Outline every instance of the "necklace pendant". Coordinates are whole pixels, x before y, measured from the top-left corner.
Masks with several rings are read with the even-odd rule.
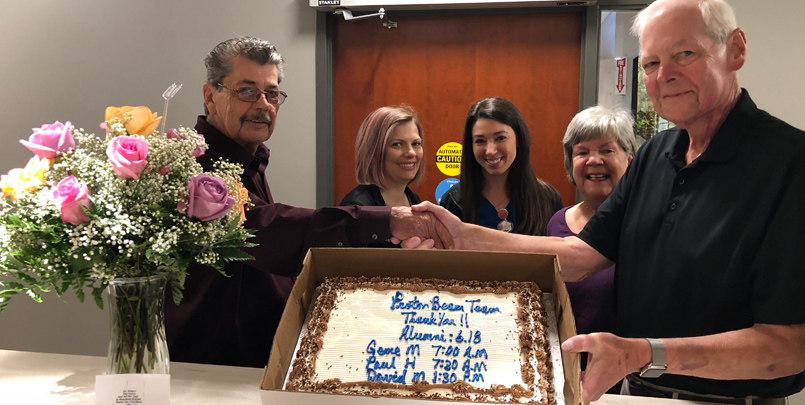
[[[513,232],[513,223],[507,220],[508,215],[508,211],[504,208],[498,210],[498,216],[502,221],[497,225],[497,229],[506,232]]]
[[[509,232],[509,233],[513,231],[513,223],[509,221],[504,219],[497,225],[497,229],[504,232]]]

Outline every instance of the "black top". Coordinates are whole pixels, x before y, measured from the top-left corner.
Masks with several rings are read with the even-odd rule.
[[[758,109],[745,91],[702,155],[687,166],[684,159],[690,139],[686,131],[677,129],[665,131],[649,141],[639,150],[617,186],[578,236],[616,264],[616,332],[619,336],[665,338],[701,336],[751,327],[754,323],[777,324],[805,324],[805,254],[801,234],[805,226],[802,198],[805,192],[805,133]],[[805,387],[805,373],[774,380],[721,381],[668,374],[650,381],[656,384],[700,393],[739,397],[754,395],[767,398],[788,396]]]
[[[374,185],[359,185],[351,191],[344,197],[339,205],[342,206],[385,206],[386,204],[378,186]],[[410,188],[406,187],[404,192],[412,206],[413,205],[421,203],[421,200],[416,193],[411,190]]]
[[[464,218],[463,204],[461,200],[461,192],[460,183],[453,186],[444,193],[440,201],[440,205],[461,219],[465,222],[469,222],[469,219]],[[497,218],[496,208],[486,201],[485,197],[481,196],[482,202],[479,212],[485,209],[491,212],[481,212],[481,219],[478,224],[490,228],[497,229],[497,223],[501,220]],[[551,205],[553,215],[564,207],[559,193],[553,186],[544,181],[541,183],[548,187],[552,194]],[[519,233],[517,218],[519,214],[516,211],[514,201],[511,201],[506,208],[509,213],[508,220],[514,224],[514,233]],[[542,229],[540,234],[544,235],[546,230]],[[487,218],[486,222],[483,217]]]
[[[245,250],[256,258],[252,261],[228,263],[225,268],[227,278],[211,267],[195,264],[188,268],[184,291],[184,299],[179,306],[174,305],[170,291],[166,292],[165,316],[166,332],[171,360],[175,361],[251,367],[266,367],[274,335],[293,284],[293,278],[300,268],[309,247],[360,246],[372,240],[388,239],[390,211],[387,207],[345,207],[314,210],[274,203],[265,176],[269,155],[268,149],[261,144],[255,154],[250,153],[207,122],[206,117],[200,116],[196,126],[197,132],[204,135],[209,148],[198,160],[207,172],[212,169],[214,160],[223,159],[243,165],[244,171],[241,181],[254,205],[246,211],[245,227],[257,230],[255,237],[248,240],[259,245]]]
[[[378,186],[374,185],[359,185],[347,194],[341,201],[340,206],[385,206],[386,204]],[[401,247],[387,239],[379,242],[365,243],[364,247],[377,247],[388,248]],[[421,198],[407,186],[404,191],[409,201],[412,205],[421,203]]]

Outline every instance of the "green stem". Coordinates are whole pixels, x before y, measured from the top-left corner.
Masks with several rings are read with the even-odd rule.
[[[164,332],[163,306],[165,278],[151,277],[152,278],[130,279],[140,281],[139,285],[135,282],[125,283],[117,279],[110,284],[110,310],[112,325],[109,359],[109,373],[164,373],[168,372],[167,353]],[[157,284],[152,280],[158,280]]]

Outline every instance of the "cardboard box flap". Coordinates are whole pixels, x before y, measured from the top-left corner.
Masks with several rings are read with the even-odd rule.
[[[569,338],[576,335],[576,330],[575,319],[573,315],[569,296],[564,282],[560,275],[561,269],[558,259],[554,255],[556,274],[553,287],[558,329],[561,342],[563,342]],[[577,398],[579,404],[581,397],[581,385],[580,374],[575,372],[569,374],[568,370],[580,370],[580,362],[581,358],[580,354],[561,351],[562,361],[565,368],[565,379],[564,394],[567,402],[570,403],[569,398]]]
[[[339,248],[310,249],[308,255],[311,260],[315,260],[316,285],[324,280],[323,274],[330,276],[381,276],[410,277],[489,281],[534,281],[546,292],[552,292],[554,279],[552,274],[546,274],[542,269],[554,266],[555,256],[551,255],[501,253],[497,252],[438,250],[416,250],[361,248],[347,249]],[[386,265],[392,263],[395,269],[403,269],[390,272],[385,269]],[[345,250],[351,253],[344,254]]]
[[[312,304],[311,299],[317,285],[315,275],[306,270],[311,268],[312,256],[310,250],[303,261],[303,270],[297,278],[286,305],[273,341],[268,365],[260,389],[281,389],[284,384],[285,375],[284,371],[289,369],[302,326],[309,308]],[[280,370],[283,372],[268,372]],[[268,382],[269,376],[274,376]]]

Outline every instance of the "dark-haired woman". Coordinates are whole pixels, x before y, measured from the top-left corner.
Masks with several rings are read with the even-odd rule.
[[[460,183],[454,186],[443,195],[440,204],[465,222],[472,223],[509,232],[532,235],[545,235],[547,223],[554,214],[563,207],[560,195],[550,184],[537,178],[530,161],[530,135],[522,115],[513,103],[503,98],[487,98],[474,104],[468,113],[464,128]]]

